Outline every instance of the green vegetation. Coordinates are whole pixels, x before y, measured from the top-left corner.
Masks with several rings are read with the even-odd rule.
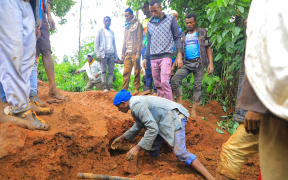
[[[245,33],[244,20],[247,18],[251,0],[176,0],[162,0],[162,4],[164,4],[164,8],[169,8],[175,10],[179,13],[179,18],[178,23],[185,31],[185,14],[194,12],[198,17],[197,21],[199,27],[204,27],[208,29],[208,34],[212,43],[214,66],[215,71],[213,75],[209,75],[206,73],[203,79],[202,86],[202,105],[205,105],[208,101],[215,100],[221,103],[225,112],[228,107],[233,107],[235,103],[238,84],[239,71],[244,53],[245,39],[244,31]],[[183,91],[183,98],[188,100],[192,99],[193,81],[192,74],[183,81],[182,89]],[[127,0],[127,4],[135,10],[141,8],[146,0]],[[232,116],[227,111],[228,115],[227,118],[221,122],[230,125],[225,129],[232,134],[235,131],[229,129],[228,127],[234,127],[234,122],[231,120]]]
[[[202,105],[209,100],[215,100],[219,101],[226,106],[234,106],[237,88],[239,72],[241,62],[244,52],[245,41],[244,32],[244,20],[247,18],[251,0],[201,0],[203,1],[195,0],[162,0],[165,8],[169,8],[175,10],[179,13],[179,18],[178,22],[184,31],[185,29],[185,15],[192,12],[196,14],[199,27],[204,27],[208,29],[208,34],[212,43],[214,65],[215,71],[213,75],[209,76],[206,73],[203,80],[203,86]],[[183,82],[184,99],[190,99],[192,94],[190,90],[193,90],[193,80],[192,76],[188,76]],[[135,10],[141,8],[146,0],[127,0],[127,4]]]
[[[66,23],[67,21],[64,17],[69,11],[75,3],[73,0],[53,0],[51,5],[51,9],[54,15],[60,17],[61,19],[59,23],[62,24]]]
[[[61,89],[66,91],[79,92],[85,91],[85,87],[88,81],[88,78],[85,72],[79,74],[75,74],[76,70],[82,67],[87,61],[87,55],[94,52],[94,38],[92,38],[86,42],[82,43],[83,44],[82,48],[81,46],[80,61],[78,61],[78,53],[71,57],[65,57],[62,63],[58,64],[55,62],[55,78],[57,85],[57,87]],[[123,64],[116,64],[114,72],[114,79],[113,88],[118,91],[121,90],[123,80],[123,76],[120,70],[123,69]],[[44,67],[42,60],[40,60],[38,69],[39,73],[38,78],[43,81],[48,82],[48,79]],[[133,82],[134,78],[134,75],[131,75],[130,83],[129,86],[129,90],[133,92],[134,90]],[[141,80],[141,88],[144,86]],[[55,61],[56,57],[53,57],[54,61]],[[96,57],[95,53],[93,57]],[[142,75],[141,78],[142,80]]]

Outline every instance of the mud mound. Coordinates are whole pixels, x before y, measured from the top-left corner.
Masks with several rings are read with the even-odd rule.
[[[111,92],[105,94],[102,92],[93,91],[82,93],[74,93],[62,92],[71,98],[69,102],[51,105],[54,109],[54,114],[47,116],[40,116],[51,125],[51,130],[46,132],[38,131],[30,131],[5,122],[0,125],[0,179],[62,179],[76,179],[77,172],[87,172],[117,176],[134,177],[138,179],[203,179],[203,177],[193,170],[177,160],[171,149],[165,144],[161,150],[160,157],[154,158],[150,157],[147,152],[143,152],[139,155],[137,168],[135,173],[128,173],[124,170],[127,165],[125,163],[125,152],[115,152],[109,151],[109,146],[113,138],[117,137],[123,133],[133,125],[133,120],[129,113],[127,114],[120,113],[111,103],[115,93]],[[220,107],[215,101],[204,107],[199,107],[197,110],[199,116],[195,119],[189,119],[187,125],[187,146],[188,150],[196,154],[206,167],[215,175],[215,171],[222,143],[226,141],[229,136],[226,132],[224,135],[216,133],[216,122],[220,119],[219,116],[224,115]],[[256,159],[252,159],[242,170],[241,179],[256,179],[259,167]],[[49,100],[48,95],[48,88],[44,83],[40,83],[40,98],[44,101]],[[135,145],[139,140],[144,132],[142,131],[138,137],[128,145]],[[192,105],[186,101],[185,105],[189,110]]]

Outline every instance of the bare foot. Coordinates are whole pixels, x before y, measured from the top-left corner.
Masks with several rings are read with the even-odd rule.
[[[65,100],[69,97],[68,96],[64,96],[59,92],[60,91],[56,89],[54,90],[49,90],[49,96],[56,99],[61,100]]]
[[[5,113],[0,113],[0,123],[4,123],[6,122],[11,123],[23,128],[27,128],[28,130],[27,125],[28,127],[27,122],[28,121],[24,121],[26,120],[13,116],[3,114]]]

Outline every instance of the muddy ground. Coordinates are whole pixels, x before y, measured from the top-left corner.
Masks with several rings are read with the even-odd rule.
[[[4,123],[0,124],[0,179],[15,179],[34,180],[59,179],[63,180],[70,179],[77,179],[77,172],[89,172],[93,173],[117,176],[134,177],[138,179],[167,179],[172,180],[179,179],[204,179],[200,174],[183,163],[178,161],[170,148],[166,144],[162,147],[160,157],[154,158],[149,156],[148,152],[142,152],[139,156],[135,173],[126,173],[127,166],[124,152],[110,151],[109,146],[112,139],[120,135],[133,125],[133,120],[129,113],[125,114],[120,112],[113,106],[112,102],[115,92],[110,92],[106,94],[96,91],[91,92],[77,93],[62,92],[69,97],[70,101],[64,103],[51,105],[54,109],[54,114],[47,116],[40,116],[51,125],[51,130],[46,132],[40,131],[32,131],[24,129],[8,123]],[[220,106],[214,101],[204,107],[198,107],[196,120],[189,118],[186,133],[187,138],[186,142],[188,150],[194,153],[213,175],[215,175],[222,143],[226,141],[230,136],[226,131],[224,135],[216,133],[216,122],[220,120],[220,116],[225,114]],[[259,167],[258,157],[250,160],[242,169],[240,179],[257,179]],[[40,82],[39,86],[40,98],[44,101],[48,100],[48,89],[46,84]],[[192,105],[188,102],[185,102],[185,107],[190,110]],[[136,144],[141,137],[140,135],[132,144]]]

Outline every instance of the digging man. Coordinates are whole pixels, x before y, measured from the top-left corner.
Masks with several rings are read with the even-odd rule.
[[[113,104],[118,107],[119,111],[126,113],[130,110],[135,122],[131,128],[122,135],[114,140],[111,146],[112,149],[120,149],[124,139],[131,140],[139,133],[142,128],[146,129],[144,136],[139,143],[130,150],[127,154],[127,160],[132,160],[137,157],[140,150],[142,149],[150,151],[150,155],[155,157],[159,156],[161,145],[166,141],[173,149],[175,154],[178,159],[193,167],[208,179],[210,180],[214,178],[196,157],[197,156],[187,151],[186,147],[185,128],[189,114],[187,110],[181,105],[172,101],[160,97],[150,96],[132,96],[129,91],[123,89],[115,95]]]

